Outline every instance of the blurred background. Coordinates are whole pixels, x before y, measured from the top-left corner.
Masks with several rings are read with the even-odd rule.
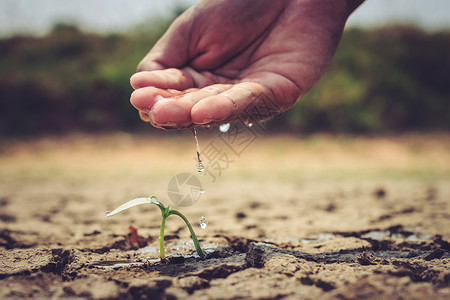
[[[65,1],[45,0],[0,0],[0,136],[6,139],[78,132],[97,133],[120,131],[130,132],[157,131],[139,120],[136,112],[129,102],[130,93],[129,78],[140,60],[164,32],[174,18],[197,1],[191,0],[173,0],[169,1],[143,0],[124,1],[120,0]],[[450,127],[450,17],[450,2],[444,0],[425,3],[419,0],[368,0],[350,18],[333,62],[319,84],[293,108],[267,125],[268,132],[287,132],[295,134],[309,134],[318,132],[360,134],[391,134],[409,132],[449,131]]]

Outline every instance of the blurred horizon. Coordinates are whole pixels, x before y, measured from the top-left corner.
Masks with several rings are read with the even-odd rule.
[[[0,38],[10,37],[16,35],[36,35],[41,36],[49,33],[55,24],[62,23],[74,25],[84,31],[102,34],[125,33],[150,22],[154,19],[170,18],[175,10],[185,9],[195,4],[198,0],[169,0],[165,1],[151,0],[135,0],[131,2],[120,0],[91,0],[65,1],[62,6],[61,1],[49,0],[1,0],[0,5]],[[360,27],[367,29],[377,27],[396,24],[401,24],[419,27],[428,31],[437,31],[450,29],[450,18],[447,17],[450,10],[450,2],[446,0],[435,0],[425,5],[423,0],[367,0],[352,14],[347,23],[347,28]]]

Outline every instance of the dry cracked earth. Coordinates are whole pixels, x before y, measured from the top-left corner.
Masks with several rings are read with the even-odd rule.
[[[107,220],[103,212],[133,198],[151,193],[167,203],[165,190],[171,175],[184,168],[185,157],[169,165],[154,160],[161,151],[138,137],[119,137],[98,139],[78,137],[62,141],[37,141],[16,144],[3,150],[0,160],[0,299],[7,299],[335,299],[450,299],[450,220],[449,137],[424,137],[402,140],[324,141],[320,144],[275,138],[284,148],[270,148],[275,142],[261,142],[245,154],[249,157],[237,161],[239,165],[213,183],[205,183],[206,192],[195,206],[180,208],[191,221],[207,256],[204,260],[197,256],[187,228],[178,218],[167,219],[166,240],[167,260],[158,259],[160,212],[156,207],[137,207]],[[166,151],[166,159],[182,156],[184,150],[176,147],[178,141],[160,142]],[[140,241],[130,238],[129,225],[137,228]],[[203,231],[197,222],[203,215],[210,221]],[[149,172],[149,167],[166,172]],[[269,166],[260,163],[273,159]],[[140,147],[122,146],[131,143]]]

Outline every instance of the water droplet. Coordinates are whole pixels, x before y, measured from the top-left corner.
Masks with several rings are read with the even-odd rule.
[[[199,162],[198,160],[197,171],[198,172],[200,176],[202,176],[205,170],[205,169],[200,158],[200,156],[198,152],[197,151]]]
[[[223,124],[219,126],[219,130],[223,133],[225,133],[229,130],[230,126],[230,123],[226,123],[224,124]]]
[[[253,126],[253,123],[247,123],[249,124],[246,126],[251,127]]]
[[[205,192],[205,190],[201,189],[199,191],[200,194],[204,194]]]
[[[192,129],[196,143],[197,157],[198,162],[197,167],[197,172],[198,172],[200,176],[202,176],[205,170],[204,166],[201,160],[200,153],[200,148],[197,136],[197,133],[195,128]]]
[[[106,211],[105,213],[105,217],[108,217],[110,213],[110,211]]]
[[[197,165],[197,171],[199,174],[199,176],[203,176],[204,172],[204,167],[199,165],[198,167]]]
[[[196,143],[196,145],[197,153],[201,152],[200,149],[198,140],[197,135],[196,129],[194,128],[193,130],[194,136]]]
[[[200,226],[203,230],[204,229],[207,227],[208,221],[205,217],[202,216],[200,220]]]

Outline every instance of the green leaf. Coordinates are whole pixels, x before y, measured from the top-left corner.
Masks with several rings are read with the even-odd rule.
[[[149,196],[151,197],[143,198],[137,198],[129,201],[123,204],[114,210],[106,213],[106,217],[110,217],[115,215],[125,210],[138,205],[145,204],[154,204],[158,206],[163,212],[165,209],[164,205],[160,202],[153,196]]]

